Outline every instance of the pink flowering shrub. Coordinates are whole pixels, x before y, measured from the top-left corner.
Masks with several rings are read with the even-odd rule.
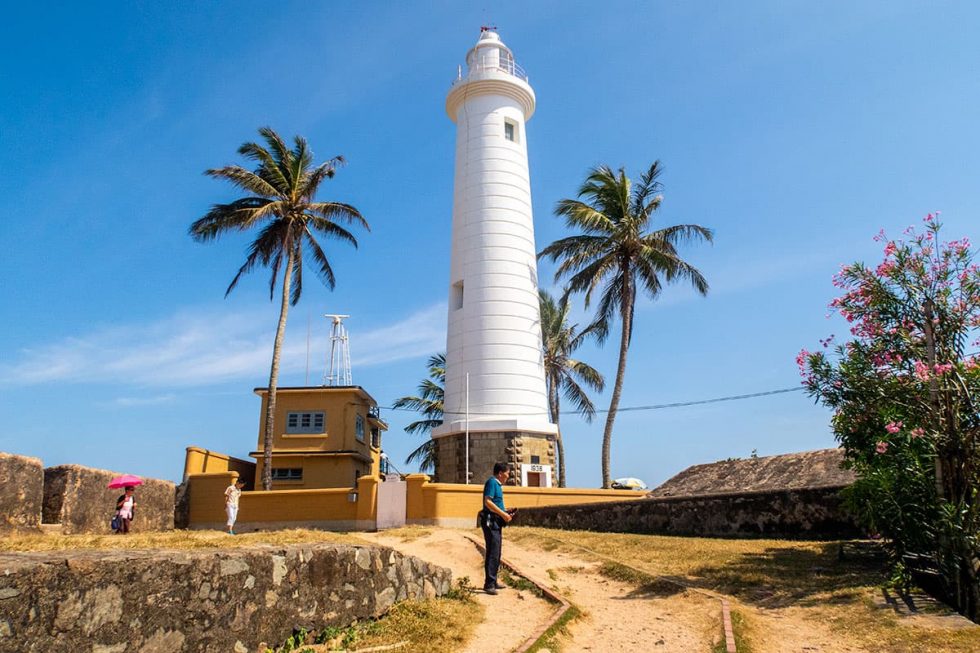
[[[921,232],[909,227],[903,239],[891,239],[881,230],[874,240],[884,243],[882,263],[872,267],[860,263],[844,266],[832,281],[842,294],[829,305],[847,321],[852,339],[829,350],[829,338],[818,351],[801,350],[796,360],[810,395],[833,410],[832,427],[860,481],[848,491],[847,502],[872,531],[884,534],[899,571],[908,559],[932,559],[945,579],[947,599],[963,613],[977,621],[980,596],[977,574],[980,564],[980,358],[980,272],[968,239],[941,242],[941,223],[930,213]]]

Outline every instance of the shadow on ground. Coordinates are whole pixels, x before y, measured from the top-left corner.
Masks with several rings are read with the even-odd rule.
[[[851,603],[870,587],[878,586],[884,582],[885,555],[881,547],[873,542],[831,542],[820,545],[817,549],[769,548],[757,553],[747,553],[723,565],[707,565],[693,570],[687,580],[696,586],[708,588],[734,596],[748,603],[767,608],[783,607],[791,604],[801,606]]]

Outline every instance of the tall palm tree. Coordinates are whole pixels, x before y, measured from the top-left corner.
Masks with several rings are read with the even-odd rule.
[[[599,372],[587,364],[571,357],[574,352],[590,334],[589,330],[578,331],[578,324],[568,325],[569,305],[567,295],[556,302],[545,290],[539,291],[544,365],[551,421],[559,428],[557,436],[558,458],[558,487],[566,487],[565,453],[559,421],[561,392],[590,423],[595,415],[595,407],[579,382],[600,393],[604,388],[604,379]]]
[[[616,172],[605,165],[592,169],[578,192],[578,199],[562,199],[556,206],[556,215],[565,218],[566,226],[582,233],[558,240],[544,249],[539,255],[560,263],[555,274],[555,280],[568,277],[566,294],[584,292],[587,308],[596,289],[602,287],[594,323],[589,327],[601,343],[607,337],[611,319],[618,317],[622,326],[617,373],[605,426],[602,449],[602,475],[604,488],[610,487],[610,446],[613,427],[619,404],[632,332],[636,296],[640,291],[655,299],[665,284],[677,281],[688,281],[702,296],[708,292],[708,283],[699,271],[681,258],[676,248],[680,243],[713,240],[711,229],[692,224],[682,224],[649,231],[653,215],[662,204],[661,164],[657,160],[640,176],[639,183],[633,184],[622,167]]]
[[[411,423],[403,429],[408,433],[427,435],[435,428],[443,423],[443,411],[446,358],[445,352],[430,356],[428,363],[429,378],[422,380],[418,387],[418,395],[399,398],[393,404],[393,408],[406,408],[419,411],[423,418]],[[434,440],[429,438],[406,457],[406,464],[418,463],[420,471],[425,472],[434,471],[436,455]]]
[[[258,235],[249,247],[246,259],[226,290],[225,297],[236,287],[240,278],[258,265],[270,268],[270,302],[274,297],[278,275],[282,274],[280,315],[274,343],[268,390],[269,394],[265,418],[262,483],[265,490],[271,489],[273,434],[279,364],[289,305],[295,305],[301,296],[304,254],[323,283],[332,290],[335,286],[334,272],[318,240],[318,236],[337,239],[357,247],[356,237],[339,223],[357,224],[370,231],[368,224],[356,208],[345,203],[317,201],[316,196],[322,181],[332,177],[344,160],[339,156],[317,165],[305,139],[297,135],[291,149],[272,128],[264,127],[258,130],[266,146],[246,141],[237,152],[255,165],[254,171],[235,165],[206,170],[206,175],[227,181],[247,194],[231,203],[214,205],[210,211],[191,225],[189,233],[198,242],[210,242],[226,232],[259,229]]]

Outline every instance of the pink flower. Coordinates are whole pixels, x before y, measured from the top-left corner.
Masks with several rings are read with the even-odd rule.
[[[899,432],[903,426],[903,422],[900,421],[896,422],[891,422],[885,426],[886,431],[893,434]]]
[[[889,241],[885,247],[884,252],[886,256],[891,256],[897,251],[897,247],[894,241]]]
[[[930,378],[930,374],[929,367],[921,361],[916,361],[914,365],[914,372],[916,377],[922,381],[928,381]]]
[[[916,428],[911,431],[910,434],[913,439],[925,436],[925,430],[922,428]]]
[[[879,454],[883,454],[887,452],[889,446],[888,442],[880,441],[876,445],[876,452]]]
[[[941,376],[953,370],[953,363],[946,363],[944,364],[937,364],[933,366],[933,370],[937,376]]]

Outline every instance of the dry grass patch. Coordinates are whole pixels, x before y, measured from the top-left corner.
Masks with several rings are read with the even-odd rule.
[[[750,646],[755,623],[775,610],[783,616],[829,628],[850,642],[869,651],[903,653],[917,651],[942,651],[952,653],[970,653],[980,650],[980,627],[957,628],[949,621],[933,615],[906,617],[881,606],[882,587],[886,582],[884,553],[875,543],[859,541],[827,542],[752,539],[736,540],[586,532],[516,527],[508,531],[508,537],[524,545],[588,555],[589,551],[599,554],[598,560],[605,562],[602,573],[643,587],[649,580],[645,575],[667,577],[694,587],[716,591],[736,598],[745,608],[739,611],[742,632],[747,632]],[[639,574],[612,564],[608,560],[643,571]],[[667,589],[656,585],[651,590]]]
[[[427,537],[433,533],[433,529],[430,527],[414,525],[416,526],[408,526],[380,531],[379,535],[386,537],[396,538],[405,543],[415,541],[419,539]]]
[[[276,545],[323,543],[350,544],[366,544],[354,534],[304,529],[291,529],[287,530],[247,533],[232,536],[218,531],[178,531],[139,533],[124,535],[108,534],[104,535],[18,534],[0,538],[0,551],[7,552],[52,551],[90,549],[221,549],[252,546],[261,544]]]
[[[383,618],[356,623],[346,628],[330,628],[320,632],[301,631],[283,645],[266,651],[274,653],[325,653],[331,651],[390,650],[396,653],[441,653],[463,650],[470,639],[477,625],[483,620],[484,608],[472,599],[470,589],[460,582],[446,597],[423,601],[411,600],[398,603]]]

